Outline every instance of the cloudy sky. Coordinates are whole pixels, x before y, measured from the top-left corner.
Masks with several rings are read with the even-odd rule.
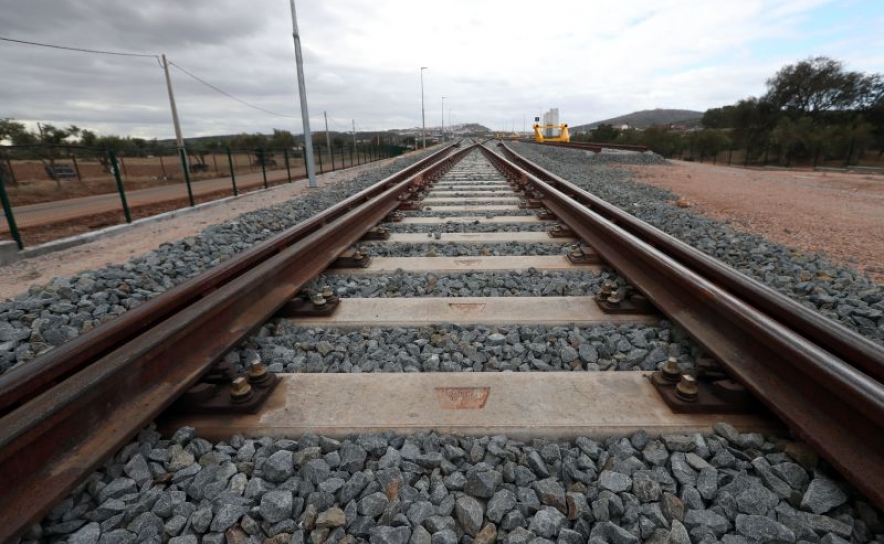
[[[421,125],[421,66],[427,66],[424,76],[427,127],[441,124],[445,96],[445,123],[479,122],[493,129],[520,128],[543,110],[558,106],[561,121],[576,125],[652,107],[704,110],[764,92],[764,81],[782,66],[813,55],[826,55],[844,61],[849,70],[884,72],[884,3],[879,0],[731,0],[619,0],[615,2],[492,0],[299,0],[298,9],[312,129],[321,130],[324,109],[332,130],[349,130],[352,118],[360,129],[408,128]],[[173,66],[171,74],[185,136],[269,131],[276,127],[302,133],[296,82],[289,2],[285,0],[0,0],[0,37],[93,49],[149,54],[165,53],[170,61],[234,96],[278,115],[254,110],[201,84]],[[162,71],[155,58],[123,57],[63,51],[0,41],[0,117],[78,126],[102,133],[166,139],[174,135]]]

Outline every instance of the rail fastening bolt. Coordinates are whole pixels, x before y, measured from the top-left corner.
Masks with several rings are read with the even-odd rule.
[[[322,307],[326,305],[326,299],[324,298],[322,293],[314,293],[311,298],[312,304],[316,307]]]
[[[230,393],[232,402],[237,403],[244,402],[250,398],[252,394],[252,387],[244,377],[240,376],[235,379],[232,383]]]
[[[688,375],[683,375],[676,388],[675,394],[680,399],[687,402],[696,402],[699,392],[698,386],[695,377]]]
[[[679,366],[675,357],[669,357],[662,367],[661,372],[663,379],[672,383],[677,383],[681,380],[682,374]]]
[[[330,298],[333,296],[333,292],[330,286],[327,285],[323,287],[321,292],[322,296],[326,299]]]
[[[248,381],[252,384],[258,384],[264,382],[269,378],[269,374],[265,365],[261,361],[257,360],[250,365],[248,376]]]

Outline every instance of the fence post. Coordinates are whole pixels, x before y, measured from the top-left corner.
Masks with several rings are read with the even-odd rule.
[[[732,142],[729,146],[728,155],[728,161],[727,163],[729,167],[731,165],[731,161],[733,148],[733,144]]]
[[[331,162],[331,171],[336,171],[334,154],[334,149],[333,147],[329,147],[330,158]]]
[[[265,189],[269,189],[266,169],[266,161],[267,163],[266,154],[264,148],[260,148],[258,149],[260,159],[263,179],[263,184]]]
[[[292,183],[292,177],[290,165],[290,159],[289,155],[288,148],[284,148],[284,157],[287,174],[288,183]]]
[[[235,169],[232,153],[229,147],[226,149],[230,171],[231,179],[233,188],[233,192],[234,196],[238,196],[238,189],[236,184]]]
[[[317,150],[316,157],[318,158],[320,173],[324,173],[323,165],[322,160],[322,150],[321,146],[317,146]],[[306,157],[305,155],[305,159],[306,161]]]
[[[10,232],[19,250],[22,250],[24,247],[20,232],[15,221],[12,207],[5,186],[5,180],[3,179],[2,172],[0,172],[0,198],[6,219],[9,226]]]
[[[194,196],[192,191],[190,174],[187,160],[186,149],[182,147],[178,149],[179,156],[188,194],[189,203],[191,207],[195,206]]]
[[[821,150],[821,142],[818,142],[814,156],[813,169],[814,167],[814,169],[818,167],[818,162]]]
[[[354,158],[353,147],[351,147],[350,150],[350,166],[353,167],[354,165]]]
[[[9,180],[13,185],[17,185],[17,182],[11,161],[8,153],[4,153],[5,156],[4,159],[8,168],[8,173],[11,179]]]
[[[81,174],[76,156],[74,153],[70,153],[70,157],[73,163],[73,165],[77,178],[77,182],[82,182],[82,179]]]
[[[108,150],[108,154],[111,167],[119,194],[127,224],[132,222],[130,211],[127,201],[123,184],[122,178],[120,174],[120,165],[115,154],[112,150]]]

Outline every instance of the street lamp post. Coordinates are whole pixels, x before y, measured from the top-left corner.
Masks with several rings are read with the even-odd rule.
[[[423,71],[429,68],[427,67],[421,67],[420,71],[421,77],[421,94],[422,116],[422,136],[423,148],[426,149],[425,120],[424,95],[423,76]]]
[[[441,125],[442,129],[441,128],[442,136],[442,143],[446,142],[445,141],[444,124],[445,116],[445,112],[444,101],[446,97],[442,96],[442,121]]]

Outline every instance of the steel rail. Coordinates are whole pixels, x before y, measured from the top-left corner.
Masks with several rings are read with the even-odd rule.
[[[736,293],[671,255],[654,240],[644,240],[621,225],[571,196],[576,188],[572,185],[558,188],[482,146],[483,153],[503,171],[543,193],[543,204],[654,303],[660,311],[684,328],[738,380],[878,506],[884,506],[884,423],[884,384],[855,366],[852,359],[842,359],[819,344],[819,337],[789,328],[789,322],[770,315]]]
[[[433,165],[426,162],[409,176],[393,176],[376,184],[377,190],[358,194],[359,198],[349,199],[341,213],[326,215],[321,225],[284,247],[275,248],[270,257],[243,270],[241,274],[215,286],[213,290],[119,345],[59,383],[51,386],[0,419],[0,502],[0,542],[9,541],[42,516],[106,458],[143,428],[199,379],[218,360],[267,319],[367,231],[401,205],[400,197],[413,185],[446,170],[472,149],[467,147],[453,154],[437,153]]]
[[[766,285],[737,271],[733,268],[609,203],[595,195],[529,161],[505,145],[501,148],[508,159],[540,179],[569,195],[577,201],[695,270],[707,278],[750,303],[774,318],[805,335],[814,338],[815,342],[839,357],[849,361],[866,373],[884,383],[884,347],[791,299]]]
[[[600,152],[603,148],[628,151],[643,152],[649,151],[649,148],[645,146],[609,143],[581,142],[537,142],[530,140],[528,141],[540,145],[545,145]]]
[[[242,252],[226,262],[167,291],[112,320],[66,343],[26,364],[14,368],[0,376],[0,416],[46,390],[47,388],[115,349],[120,345],[198,300],[208,293],[274,255],[360,204],[372,198],[400,180],[414,175],[452,151],[453,146],[448,146],[381,181],[353,195],[291,228]]]

